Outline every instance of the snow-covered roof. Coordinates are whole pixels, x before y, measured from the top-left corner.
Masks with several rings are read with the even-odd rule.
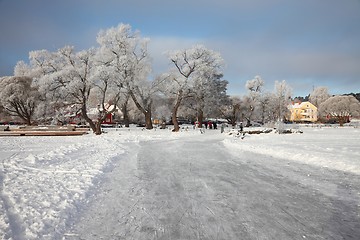
[[[118,107],[114,105],[105,104],[105,107],[106,111],[113,111],[115,107],[117,108],[115,112],[119,114],[121,114],[121,112],[119,108],[120,107]],[[91,115],[95,115],[99,113],[99,109],[101,111],[103,110],[102,107],[98,108],[97,107],[95,108],[91,108],[88,110],[88,114]]]
[[[311,106],[312,106],[316,108],[311,102],[307,101],[306,102],[296,103],[291,104],[290,107],[291,108],[296,109],[300,109],[307,108],[309,104]]]

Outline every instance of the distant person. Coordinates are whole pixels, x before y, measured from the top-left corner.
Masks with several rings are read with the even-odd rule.
[[[239,125],[240,129],[240,132],[243,132],[243,124],[244,123],[240,122],[240,127]]]

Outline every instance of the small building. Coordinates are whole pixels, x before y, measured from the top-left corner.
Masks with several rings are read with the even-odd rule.
[[[315,106],[311,103],[307,101],[308,102],[293,103],[289,106],[290,114],[290,118],[289,120],[293,122],[316,122],[318,119],[318,111],[316,106]]]
[[[111,112],[106,114],[106,117],[102,123],[103,124],[114,124],[118,122],[123,116],[122,112],[120,111],[119,107],[115,106],[116,105],[105,104],[105,107],[106,111]],[[100,105],[96,108],[93,108],[89,109],[88,114],[89,117],[94,121],[96,121],[98,116],[100,112],[103,112],[103,110],[100,106]],[[113,109],[116,108],[115,110]]]

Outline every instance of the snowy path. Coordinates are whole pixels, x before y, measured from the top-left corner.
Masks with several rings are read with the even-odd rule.
[[[255,153],[230,151],[223,146],[223,137],[218,134],[211,137],[186,137],[175,140],[160,140],[126,144],[126,153],[119,156],[119,160],[115,162],[113,170],[106,174],[106,178],[92,197],[92,200],[73,228],[68,230],[63,239],[177,239],[360,239],[360,177],[351,173],[319,168],[315,166],[292,162]]]

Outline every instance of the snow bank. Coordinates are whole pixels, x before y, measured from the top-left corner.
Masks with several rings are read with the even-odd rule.
[[[248,151],[271,156],[289,161],[294,161],[326,168],[354,173],[360,175],[360,130],[356,128],[323,128],[310,128],[302,127],[303,134],[277,134],[273,133],[256,135],[246,135],[243,139],[233,136],[229,136],[223,141],[225,146],[238,154],[242,151]]]
[[[93,180],[104,168],[112,158],[124,152],[124,150],[114,144],[107,137],[88,135],[80,137],[11,137],[1,138],[1,159],[2,163],[1,176],[1,182],[2,188],[1,197],[3,204],[1,211],[3,218],[0,222],[1,232],[5,232],[5,238],[10,235],[10,229],[15,239],[23,239],[52,238],[59,231],[65,227],[67,216],[71,215],[77,203],[83,199]]]

